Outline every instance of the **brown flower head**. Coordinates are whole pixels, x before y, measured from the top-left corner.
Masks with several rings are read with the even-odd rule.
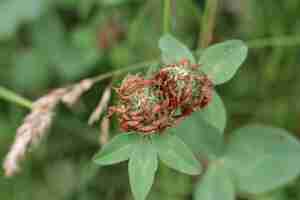
[[[162,102],[158,93],[160,92],[159,89],[154,87],[154,80],[145,80],[142,76],[138,75],[128,75],[123,81],[120,88],[116,89],[120,99],[119,106],[109,107],[109,115],[116,113],[118,117],[120,124],[122,130],[127,131],[135,131],[141,133],[149,133],[166,128],[168,124],[166,121],[169,114],[167,110],[162,111],[158,112]]]
[[[184,60],[178,64],[167,65],[162,67],[158,72],[154,73],[150,79],[146,79],[140,75],[128,75],[123,81],[120,87],[116,89],[120,100],[119,104],[109,108],[109,116],[116,112],[122,130],[127,132],[131,130],[144,135],[161,132],[167,128],[176,124],[195,110],[203,108],[210,102],[212,97],[213,85],[211,81],[206,75],[199,71],[198,66],[191,64],[188,60]]]
[[[199,70],[197,65],[193,65],[187,60],[183,60],[178,64],[168,65],[164,67],[156,74],[154,78],[157,84],[163,92],[164,98],[169,100],[169,109],[176,109],[180,108],[182,115],[189,115],[185,112],[189,113],[204,107],[208,104],[212,97],[212,93],[213,85],[210,79],[203,73]]]

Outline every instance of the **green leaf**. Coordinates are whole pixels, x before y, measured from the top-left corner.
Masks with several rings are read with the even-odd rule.
[[[213,80],[214,84],[221,84],[226,82],[232,78],[240,66],[246,58],[248,50],[246,45],[242,41],[236,40],[231,40],[226,42],[214,45],[204,50],[200,58],[199,64],[201,64],[201,70],[207,74]]]
[[[159,157],[165,164],[171,168],[172,168],[181,172],[192,175],[200,174],[202,170],[201,164],[200,163],[195,157],[192,152],[184,143],[181,139],[174,135],[166,133],[167,134],[161,135],[157,135],[153,136],[153,143],[158,151]]]
[[[196,62],[194,57],[190,50],[187,47],[172,36],[168,34],[162,37],[159,42],[159,47],[161,50],[163,63],[166,64],[171,64],[178,63],[183,59],[188,59],[191,63],[195,63]]]
[[[158,167],[158,162],[157,153],[153,146],[148,138],[145,138],[140,141],[140,143],[135,145],[133,153],[130,157],[129,164],[129,175],[131,188],[133,195],[136,200],[145,200],[153,184],[156,171]]]
[[[124,161],[129,159],[130,155],[132,152],[134,144],[136,144],[139,138],[138,134],[133,133],[129,133],[127,134],[123,133],[116,136],[114,137],[111,142],[105,145],[104,146],[102,150],[94,156],[94,162],[100,165],[110,165]]]
[[[229,141],[228,147],[225,156],[225,165],[232,170],[233,173],[236,180],[239,191],[254,194],[258,194],[272,190],[287,183],[298,176],[300,172],[300,144],[298,140],[292,136],[286,131],[282,129],[259,125],[251,125],[253,126],[248,126],[235,131]]]
[[[222,133],[223,133],[226,126],[226,110],[223,102],[220,96],[214,91],[213,97],[212,101],[207,107],[200,111],[200,115],[201,114],[203,119],[210,124],[216,128]]]
[[[215,159],[219,155],[222,150],[223,144],[223,140],[222,133],[217,129],[203,120],[201,112],[194,112],[193,114],[184,120],[176,127],[169,131],[176,133],[175,134],[179,137],[190,147],[195,154],[199,155],[204,158]]]
[[[203,177],[196,186],[194,197],[195,200],[234,200],[235,198],[234,184],[232,182],[228,172],[226,170],[221,164],[222,163],[214,163],[209,166],[209,167],[207,171]]]

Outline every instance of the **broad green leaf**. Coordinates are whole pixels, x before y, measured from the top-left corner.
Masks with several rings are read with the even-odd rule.
[[[203,119],[210,124],[216,128],[222,133],[223,133],[226,126],[226,110],[223,102],[220,96],[214,91],[213,97],[212,101],[207,107],[200,111],[200,115],[201,114]]]
[[[159,171],[159,175],[157,176],[156,181],[158,184],[159,189],[162,193],[166,193],[169,197],[173,197],[175,196],[180,197],[190,195],[194,189],[194,185],[191,181],[191,177],[186,175],[187,174],[179,173],[174,170],[172,170],[165,165],[160,165]],[[165,199],[161,197],[157,199]],[[170,199],[171,198],[166,198],[166,199]]]
[[[153,143],[158,151],[159,157],[165,164],[171,168],[172,168],[181,172],[192,175],[200,174],[202,170],[201,164],[200,163],[195,157],[190,149],[184,143],[181,139],[174,135],[167,133],[166,134],[153,136]]]
[[[256,194],[267,192],[287,183],[300,174],[300,142],[286,131],[282,129],[259,125],[252,125],[240,129],[234,132],[231,136],[225,156],[225,165],[232,170],[238,187],[241,192]]]
[[[132,154],[133,147],[137,142],[139,138],[140,137],[136,134],[132,133],[128,133],[128,134],[123,133],[116,136],[114,137],[111,142],[105,145],[104,146],[102,150],[94,156],[94,162],[100,165],[110,165],[124,161],[129,159],[131,152]]]
[[[229,174],[226,170],[222,165],[221,163],[214,163],[212,164],[211,164],[201,180],[198,183],[195,190],[194,197],[195,200],[234,200],[235,198],[234,184],[233,184]]]
[[[140,141],[140,143],[136,144],[133,152],[130,157],[129,164],[129,174],[130,184],[133,195],[136,200],[145,200],[153,184],[156,171],[158,167],[158,162],[157,153],[154,147],[148,139],[149,138],[145,138]]]
[[[187,47],[172,36],[168,34],[162,37],[159,42],[159,48],[161,49],[162,57],[164,64],[172,64],[180,62],[183,59],[188,59],[191,63],[195,63],[195,59],[191,52]]]
[[[238,40],[231,40],[226,42],[214,45],[204,50],[201,55],[200,59],[199,64],[201,64],[201,70],[204,72],[213,80],[214,84],[221,84],[226,82],[232,78],[240,66],[246,58],[248,50],[246,45],[242,41]]]
[[[193,114],[184,120],[176,127],[169,131],[173,132],[184,141],[184,143],[188,145],[189,149],[190,147],[194,153],[198,155],[198,154],[203,158],[215,159],[220,153],[222,149],[223,145],[223,140],[222,133],[217,129],[209,124],[205,121],[203,119],[201,112],[194,112]]]

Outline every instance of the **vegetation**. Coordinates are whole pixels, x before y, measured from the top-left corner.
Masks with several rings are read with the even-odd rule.
[[[298,139],[299,128],[298,47],[299,43],[297,21],[300,2],[292,0],[275,2],[270,0],[262,1],[197,1],[153,0],[149,1],[127,0],[30,0],[22,2],[18,0],[3,0],[0,4],[0,71],[0,152],[4,162],[5,171],[0,171],[0,196],[4,199],[133,199],[226,199],[300,199],[298,174],[300,146]],[[104,111],[110,104],[119,109],[120,102],[136,108],[136,102],[119,101],[129,93],[111,92],[111,87],[122,87],[133,73],[142,80],[143,85],[149,80],[159,80],[165,71],[172,72],[171,81],[175,78],[177,85],[172,89],[184,93],[191,83],[193,92],[183,101],[167,106],[161,104],[158,108],[154,107],[171,94],[165,91],[163,98],[152,81],[150,91],[154,90],[153,96],[149,96],[149,85],[142,87],[144,96],[158,112],[166,113],[171,125],[180,113],[182,118],[176,126],[160,128],[166,123],[144,130],[145,124],[125,124],[120,116],[123,112],[115,111],[117,118],[108,118]],[[203,88],[204,84],[192,78],[207,77],[215,86],[211,93],[195,93],[194,88]],[[176,70],[167,71],[171,65],[184,70],[192,79],[182,81]],[[11,157],[16,158],[18,165],[11,165]],[[123,162],[117,165],[105,167],[129,159],[129,163]],[[132,132],[120,134],[120,125],[123,130]],[[157,118],[151,118],[152,125],[156,124]],[[16,144],[12,145],[17,131]],[[30,136],[25,142],[24,135]],[[159,88],[166,86],[160,82]],[[9,156],[5,156],[11,148]],[[15,176],[8,178],[3,175]]]

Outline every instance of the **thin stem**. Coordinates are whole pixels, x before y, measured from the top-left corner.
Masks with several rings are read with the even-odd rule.
[[[247,42],[249,48],[262,48],[269,47],[300,46],[300,37],[298,36],[280,36],[282,37],[265,38],[252,40]],[[125,73],[139,69],[147,68],[150,64],[151,65],[158,63],[158,60],[149,60],[151,61],[147,61],[139,63],[117,70],[98,75],[90,79],[95,82],[99,82],[106,79],[110,78],[114,76],[118,76]],[[29,100],[5,88],[0,86],[0,98],[5,100],[19,105],[29,109],[32,109],[32,105],[33,103]],[[195,53],[197,54],[200,51],[196,49]],[[217,0],[212,0],[208,2],[215,1]]]
[[[98,82],[109,78],[111,77],[120,75],[125,73],[129,71],[131,71],[148,67],[150,65],[157,63],[157,61],[153,60],[149,61],[147,61],[139,63],[123,68],[122,68],[118,70],[113,71],[102,74],[99,75],[92,78],[91,78],[94,82]]]
[[[275,47],[279,47],[300,46],[300,37],[298,36],[283,36],[279,37],[267,38],[258,39],[246,42],[248,43],[249,48],[258,48]],[[90,79],[95,82],[99,82],[106,79],[126,73],[133,70],[142,69],[154,64],[158,63],[158,60],[149,60],[151,61],[147,61],[139,63],[117,70],[98,75]],[[33,103],[29,100],[5,88],[0,86],[0,99],[4,99],[5,100],[19,105],[29,109],[32,109],[32,105]],[[196,55],[198,53],[200,49],[199,49],[195,51]],[[208,2],[214,1],[218,1],[216,0],[211,0]],[[202,44],[206,43],[206,38],[204,43]]]
[[[296,46],[300,45],[300,37],[298,36],[280,36],[278,37],[265,38],[259,39],[255,39],[251,41],[248,41],[247,43],[250,48],[257,48],[276,47],[292,46]]]
[[[295,46],[300,45],[300,37],[298,36],[283,36],[281,37],[269,38],[252,40],[247,42],[249,48],[263,48],[271,46]],[[152,60],[139,63],[117,70],[98,75],[92,78],[91,79],[96,82],[98,82],[107,79],[111,77],[120,75],[126,73],[126,72],[144,68],[146,68],[150,65],[152,65],[159,62],[157,58],[156,60]],[[194,52],[195,54],[199,54],[200,51],[201,53],[201,49],[199,49]]]
[[[298,36],[280,36],[282,37],[265,38],[252,40],[247,42],[249,48],[255,48],[278,47],[300,46],[300,37]],[[151,61],[147,61],[139,63],[117,70],[98,75],[90,79],[95,82],[99,82],[103,80],[129,72],[134,70],[146,68],[150,65],[152,65],[158,63],[158,60],[149,60]],[[32,109],[32,105],[33,103],[29,100],[5,88],[0,86],[0,99],[4,99],[5,100],[19,105],[29,109]],[[198,53],[200,49],[195,51],[196,55]],[[214,1],[218,1],[216,0],[212,0],[208,2]]]
[[[171,20],[171,0],[164,0],[164,19],[163,24],[164,34],[166,34],[170,32]]]
[[[29,100],[9,90],[5,88],[0,86],[0,98],[4,99],[5,100],[19,105],[29,109],[32,109],[32,105],[33,103]]]
[[[150,65],[157,63],[157,61],[155,60],[150,60],[152,61],[148,61],[135,64],[121,69],[101,74],[90,79],[95,82],[99,82],[106,79],[123,74],[127,72],[131,71],[148,67]],[[4,99],[5,100],[19,105],[29,109],[32,109],[33,105],[33,102],[5,88],[0,86],[0,99]]]
[[[205,8],[204,11],[200,26],[201,30],[200,32],[199,43],[200,48],[206,48],[211,42],[213,38],[213,33],[214,31],[216,18],[217,14],[218,4],[218,0],[206,0]]]

